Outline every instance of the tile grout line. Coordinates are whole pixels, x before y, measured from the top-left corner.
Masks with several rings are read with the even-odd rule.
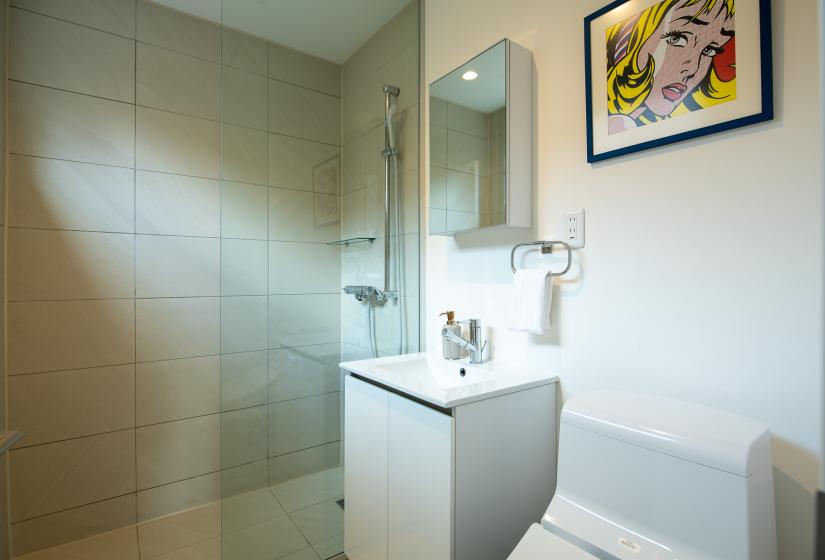
[[[194,300],[198,299],[243,298],[284,297],[309,296],[341,296],[340,292],[298,292],[290,293],[285,292],[267,294],[263,293],[253,294],[226,294],[196,295],[169,295],[165,296],[159,295],[129,297],[129,296],[101,298],[89,298],[79,297],[67,299],[12,299],[7,302],[11,303],[19,304],[28,303],[64,303],[97,302],[129,301],[134,299],[140,301],[171,300]],[[265,348],[259,348],[260,351]]]
[[[137,143],[137,85],[138,81],[137,64],[138,6],[138,0],[133,1],[135,22],[134,56],[134,94],[135,108],[133,112],[134,119],[133,126],[133,164],[136,169],[132,172],[133,202],[133,285],[134,294],[133,309],[133,344],[134,360],[137,361],[137,342],[138,336],[137,313],[137,286],[138,282],[137,273],[138,260],[137,255]],[[135,509],[134,513],[135,525],[135,536],[139,560],[142,555],[140,548],[140,532],[137,525],[139,513],[138,494],[138,468],[139,458],[137,437],[138,433],[137,426],[138,402],[137,393],[137,366],[135,365],[132,372],[133,377],[134,413],[134,453]]]
[[[332,241],[307,241],[284,239],[268,239],[245,237],[226,237],[206,235],[178,234],[167,233],[133,232],[126,231],[60,228],[35,227],[30,226],[7,226],[9,229],[27,231],[54,232],[85,233],[112,235],[131,235],[147,237],[162,237],[192,239],[222,240],[239,241],[264,242],[281,244],[310,245],[324,245],[329,246]],[[378,240],[384,236],[376,237]],[[102,299],[100,298],[88,298],[91,299]]]
[[[133,362],[126,362],[79,367],[64,369],[35,371],[11,374],[9,377],[21,377],[35,375],[76,372],[95,369],[99,369],[134,365],[151,364],[220,356],[220,353],[213,353],[199,355],[172,357],[149,360],[140,360]],[[223,355],[236,355],[257,353],[264,352],[273,352],[335,345],[344,342],[339,340],[324,342],[290,346],[267,348],[255,350],[244,350],[224,353]],[[127,300],[131,298],[122,298]]]
[[[3,408],[1,420],[5,429],[9,429],[9,387],[8,383],[9,361],[8,342],[9,338],[8,303],[8,254],[9,180],[9,145],[8,78],[11,48],[10,17],[9,1],[2,0],[3,21],[4,25],[3,32],[4,42],[2,78],[3,105],[0,109],[3,115],[2,146],[3,168],[2,185],[3,189],[2,196],[3,205],[2,220],[2,231],[3,237],[0,243],[3,252],[2,257],[2,316],[0,323],[3,330],[0,343],[3,355],[0,364],[2,368],[2,380],[3,388],[1,401]],[[4,532],[6,543],[6,554],[12,555],[13,535],[11,529],[11,466],[10,453],[6,453],[0,459],[0,466],[4,474],[2,484],[3,498],[0,507],[4,508],[6,518]]]
[[[131,37],[99,28],[94,27],[62,18],[53,15],[40,12],[18,5],[13,1],[9,3],[9,7],[19,11],[49,19],[58,21],[89,30],[95,31],[112,36],[134,41],[136,37]]]
[[[271,331],[270,326],[272,321],[270,301],[267,297],[266,318],[266,332],[267,346],[271,339]],[[269,353],[267,353],[266,362],[266,385],[267,402],[273,397],[269,394],[271,390],[270,373],[271,363]],[[271,137],[267,135],[267,183],[272,182],[271,174],[272,168],[270,160],[271,156]],[[267,100],[266,111],[267,127],[269,127],[271,116],[271,84],[267,80]],[[267,456],[271,453],[270,445],[271,435],[271,412],[268,406],[267,411]],[[271,237],[270,217],[271,211],[271,192],[267,190],[267,237]],[[267,250],[267,292],[271,291],[271,250]],[[271,58],[272,48],[267,40],[266,57],[267,74],[269,74],[271,66]],[[271,489],[271,475],[270,460],[266,461],[266,479],[267,487]],[[276,496],[271,492],[276,501],[281,505]]]
[[[185,113],[154,106],[140,104],[136,102],[126,101],[89,93],[66,89],[44,84],[13,78],[8,78],[8,82],[57,92],[125,105],[133,108],[135,113],[142,109],[189,118],[222,126],[229,126],[291,138],[335,148],[341,148],[340,145],[313,138],[307,138],[286,133],[282,131],[270,130],[268,125],[266,129],[246,126],[245,125],[222,121],[189,113]],[[115,165],[115,167],[126,167]]]
[[[219,418],[218,453],[221,472],[218,483],[219,505],[219,539],[221,551],[223,550],[224,511],[223,507],[224,495],[223,481],[224,483],[223,438],[224,415],[223,410],[224,366],[223,319],[223,296],[221,295],[219,302],[219,316],[218,320],[219,334],[219,350],[220,356],[218,360],[219,374],[218,400],[219,408],[222,412]],[[221,120],[220,129],[219,166],[219,175],[222,179],[224,175],[224,158],[225,130],[223,121],[224,115],[224,68],[223,61],[224,53],[223,40],[224,36],[223,19],[223,1],[221,1],[221,16],[219,41],[221,57],[219,98],[218,102]],[[223,295],[223,233],[223,198],[224,183],[220,182],[218,196],[219,209],[218,230],[220,239],[219,244],[219,293]],[[268,147],[269,135],[267,131],[266,138]],[[270,247],[267,243],[267,255]],[[267,161],[269,155],[267,148]],[[269,124],[267,120],[267,130]]]
[[[145,168],[138,166],[128,166],[97,162],[71,159],[39,154],[33,154],[9,150],[8,154],[12,156],[34,159],[39,159],[84,165],[118,169],[129,171],[206,180],[227,183],[307,192],[312,192],[309,187],[302,188],[297,186],[281,185],[267,185],[258,183],[224,179],[219,177],[189,174]],[[335,145],[274,132],[269,132],[269,136],[277,136],[325,146],[327,147],[341,149],[341,147]],[[333,194],[325,194],[329,196],[337,196]]]

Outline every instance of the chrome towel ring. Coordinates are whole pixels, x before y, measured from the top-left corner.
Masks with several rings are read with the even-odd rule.
[[[544,254],[549,254],[553,252],[553,245],[561,245],[565,247],[567,251],[567,266],[560,272],[556,272],[548,271],[547,277],[561,276],[567,273],[570,269],[572,265],[572,249],[569,244],[563,241],[553,240],[543,240],[541,241],[525,242],[516,244],[512,249],[510,258],[512,272],[516,273],[515,260],[515,255],[516,251],[519,247],[532,246],[541,246],[541,252]]]

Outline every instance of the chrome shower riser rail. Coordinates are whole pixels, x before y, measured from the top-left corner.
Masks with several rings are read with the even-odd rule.
[[[391,170],[392,158],[397,154],[391,143],[390,133],[388,123],[391,97],[397,97],[400,93],[400,88],[386,84],[383,86],[384,98],[384,121],[385,145],[382,154],[384,161],[384,189],[384,219],[385,223],[384,248],[384,288],[383,292],[387,294],[391,293],[390,288],[390,222]]]

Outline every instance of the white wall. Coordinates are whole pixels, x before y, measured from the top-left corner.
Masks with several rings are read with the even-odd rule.
[[[454,307],[462,318],[478,316],[487,324],[495,358],[559,369],[564,397],[602,388],[617,388],[672,396],[740,412],[769,424],[773,437],[780,557],[785,560],[811,558],[813,538],[813,493],[819,483],[823,447],[821,410],[822,406],[823,181],[818,0],[774,0],[774,46],[777,118],[772,122],[593,165],[585,163],[583,60],[583,17],[606,4],[606,0],[548,2],[541,0],[439,0],[425,3],[425,79],[429,83],[505,36],[534,51],[537,74],[537,227],[526,233],[483,232],[451,238],[428,237],[426,262],[427,332],[429,348],[438,348],[439,311]],[[514,240],[553,238],[564,210],[584,207],[587,213],[587,247],[576,255],[582,274],[557,283],[551,332],[543,336],[510,333],[505,329],[511,278],[507,254]]]

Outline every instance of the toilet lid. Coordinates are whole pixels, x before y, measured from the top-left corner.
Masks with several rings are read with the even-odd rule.
[[[544,560],[553,559],[576,560],[598,560],[597,558],[548,531],[538,524],[532,524],[515,549],[508,558],[508,560]]]

